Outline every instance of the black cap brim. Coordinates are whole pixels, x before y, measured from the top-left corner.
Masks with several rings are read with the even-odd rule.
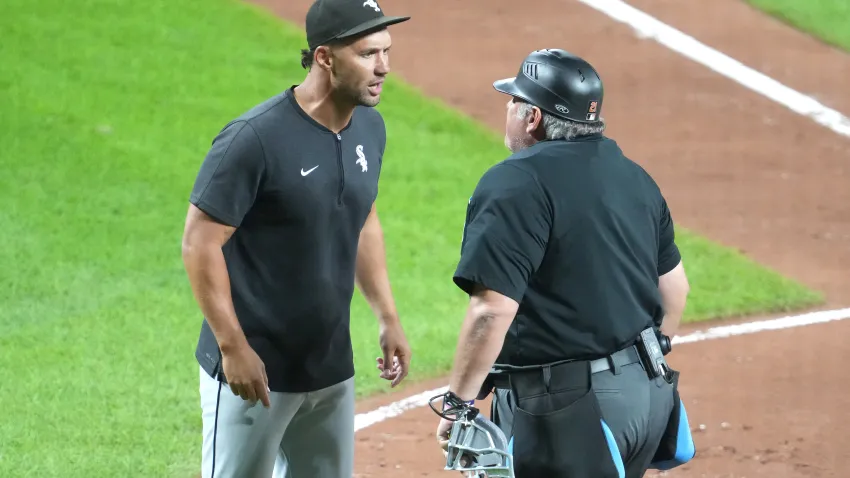
[[[507,78],[505,79],[498,80],[493,83],[493,88],[502,93],[512,96],[517,97],[529,103],[531,100],[522,94],[521,90],[516,86],[515,82],[515,78]]]
[[[408,16],[383,16],[363,23],[334,37],[335,40],[342,40],[361,35],[384,28],[391,25],[404,22],[412,18]]]
[[[518,95],[518,90],[514,83],[515,78],[507,78],[498,80],[493,83],[493,87],[499,92],[514,96]]]

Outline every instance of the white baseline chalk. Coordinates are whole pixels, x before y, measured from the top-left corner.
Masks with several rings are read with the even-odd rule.
[[[696,331],[684,336],[676,336],[671,340],[674,345],[755,333],[770,330],[777,330],[846,319],[850,318],[850,308],[826,311],[818,311],[800,315],[733,325],[713,327],[704,331]]]
[[[692,343],[760,332],[764,331],[784,329],[834,321],[844,320],[850,318],[850,308],[835,310],[819,311],[793,316],[733,325],[713,327],[703,331],[696,331],[683,336],[675,336],[672,340],[673,345]],[[423,392],[363,414],[355,415],[355,431],[359,431],[372,425],[379,423],[413,409],[428,405],[430,399],[447,391],[448,386]]]
[[[408,410],[428,405],[431,398],[444,393],[448,390],[448,385],[441,388],[420,393],[369,412],[355,415],[355,432],[399,415]],[[438,402],[439,406],[443,402]]]
[[[650,38],[670,49],[727,77],[753,90],[799,114],[807,117],[841,135],[850,137],[850,119],[838,112],[805,95],[782,84],[777,81],[702,43],[690,36],[619,0],[576,0],[607,15],[613,19],[632,27],[640,37]]]

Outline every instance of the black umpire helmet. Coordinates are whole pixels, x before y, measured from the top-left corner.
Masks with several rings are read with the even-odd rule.
[[[598,121],[601,113],[603,96],[603,83],[597,72],[588,62],[577,56],[561,49],[545,49],[532,52],[524,60],[516,77],[496,81],[492,84],[496,90],[521,99],[556,117],[582,123],[590,123]]]

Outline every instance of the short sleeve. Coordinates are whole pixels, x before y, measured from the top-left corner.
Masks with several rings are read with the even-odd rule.
[[[380,153],[381,161],[383,161],[383,157],[386,149],[387,137],[386,124],[382,116],[378,112],[378,130],[380,134]]]
[[[662,203],[660,216],[659,233],[658,270],[659,277],[669,272],[678,265],[681,259],[680,252],[675,242],[675,236],[674,225],[666,200],[662,199]]]
[[[217,220],[233,227],[238,227],[252,206],[258,194],[262,179],[266,171],[264,154],[256,132],[247,122],[240,121],[229,124],[217,135],[200,168],[190,196],[190,202]]]
[[[531,174],[510,164],[500,163],[489,170],[481,179],[467,205],[467,215],[462,238],[461,257],[453,277],[455,284],[469,294],[476,283],[521,303],[529,280],[538,268],[544,256],[552,224],[552,210],[540,186]]]

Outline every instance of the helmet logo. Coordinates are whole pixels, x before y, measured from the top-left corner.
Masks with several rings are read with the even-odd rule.
[[[560,104],[556,104],[555,106],[556,110],[563,114],[565,114],[569,113],[569,109],[565,106]]]

